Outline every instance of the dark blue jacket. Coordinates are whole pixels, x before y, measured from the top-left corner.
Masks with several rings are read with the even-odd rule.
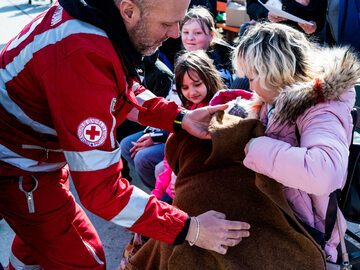
[[[339,6],[338,29],[338,45],[349,45],[353,47],[357,52],[360,56],[360,37],[359,39],[360,33],[360,0],[339,0]]]

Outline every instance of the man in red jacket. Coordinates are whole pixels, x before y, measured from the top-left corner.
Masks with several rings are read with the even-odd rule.
[[[207,125],[211,114],[225,106],[202,109],[186,113],[175,104],[153,96],[150,92],[139,85],[136,69],[142,65],[142,55],[151,55],[168,37],[177,38],[179,30],[178,25],[184,16],[189,0],[111,0],[61,0],[46,12],[37,17],[6,45],[0,57],[0,213],[16,233],[10,257],[9,269],[105,269],[105,256],[100,240],[93,226],[80,206],[75,202],[68,185],[69,172],[84,207],[99,216],[141,234],[172,244],[181,244],[186,240],[201,247],[225,254],[228,247],[238,244],[242,237],[248,236],[249,225],[242,222],[225,220],[225,215],[212,210],[196,217],[190,217],[183,211],[158,201],[129,183],[121,177],[122,164],[115,134],[117,126],[127,117],[138,121],[142,124],[161,128],[173,132],[182,128],[194,135],[208,138]]]

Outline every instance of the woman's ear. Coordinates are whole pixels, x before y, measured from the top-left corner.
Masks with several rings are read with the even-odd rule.
[[[123,0],[119,2],[118,2],[117,6],[119,10],[124,22],[126,26],[131,28],[136,25],[139,20],[140,20],[141,16],[140,8],[132,1],[130,0]]]
[[[211,39],[210,38],[210,43],[211,43],[215,35],[215,31],[213,29],[210,33]]]

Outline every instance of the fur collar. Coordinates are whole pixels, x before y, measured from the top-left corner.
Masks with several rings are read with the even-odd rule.
[[[274,120],[282,122],[289,121],[294,122],[305,110],[318,103],[330,100],[339,100],[341,95],[346,92],[355,85],[356,81],[360,78],[360,64],[355,54],[346,48],[327,48],[321,50],[317,59],[320,70],[320,75],[317,77],[321,90],[320,96],[316,90],[316,80],[294,84],[281,90],[281,91],[275,102]]]

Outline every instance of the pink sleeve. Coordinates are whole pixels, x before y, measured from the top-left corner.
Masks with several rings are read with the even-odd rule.
[[[151,193],[151,194],[156,196],[156,198],[160,200],[165,194],[168,186],[170,184],[172,171],[168,164],[166,160],[166,158],[164,158],[164,165],[165,169],[163,172],[159,174],[156,180],[155,187],[155,188]]]
[[[295,147],[286,142],[268,137],[264,136],[257,139],[252,146],[244,160],[244,165],[250,169],[274,179],[285,186],[300,189],[310,194],[321,195],[328,195],[333,191],[343,186],[346,175],[348,160],[349,135],[351,135],[351,117],[344,107],[336,104],[331,104],[331,106],[316,106],[303,116],[301,116],[297,122],[299,130],[301,134],[301,147]]]

